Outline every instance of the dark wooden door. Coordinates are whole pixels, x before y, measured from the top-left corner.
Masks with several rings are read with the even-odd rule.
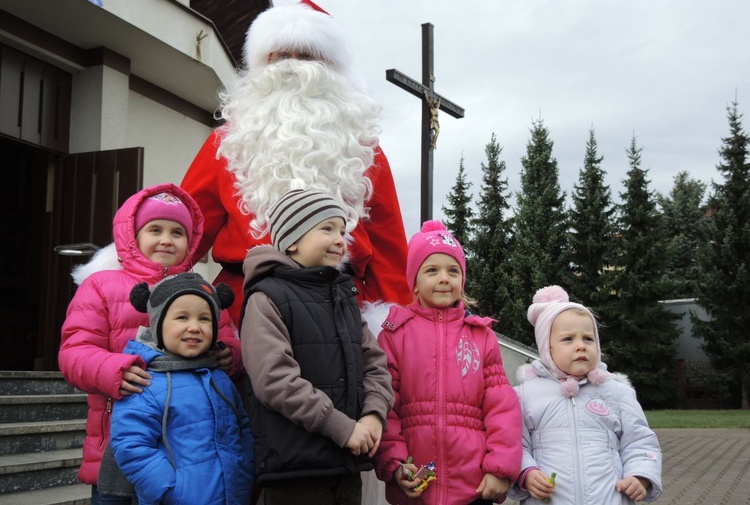
[[[60,339],[60,329],[64,320],[67,306],[76,289],[70,275],[73,265],[89,261],[89,256],[74,257],[55,254],[54,249],[57,245],[89,243],[102,247],[112,242],[112,222],[115,212],[127,198],[142,188],[143,176],[143,147],[116,150],[74,154],[61,158],[54,171],[52,211],[46,224],[49,228],[48,242],[45,246],[41,276],[42,282],[41,296],[42,312],[37,368],[43,370],[58,370],[57,357]]]

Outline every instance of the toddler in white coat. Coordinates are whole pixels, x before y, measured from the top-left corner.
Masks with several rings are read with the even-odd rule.
[[[560,286],[551,286],[538,290],[527,313],[528,319],[534,327],[540,359],[518,369],[520,384],[515,388],[520,400],[523,418],[523,452],[522,471],[517,481],[510,489],[509,496],[526,504],[540,503],[616,505],[655,500],[661,495],[661,475],[662,455],[656,435],[650,428],[633,389],[624,375],[609,373],[602,361],[597,322],[591,311],[582,305],[570,302],[567,294]]]

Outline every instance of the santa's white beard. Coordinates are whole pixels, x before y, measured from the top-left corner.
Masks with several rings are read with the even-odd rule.
[[[228,169],[235,174],[242,211],[256,215],[251,224],[254,236],[265,234],[269,210],[278,199],[291,189],[312,189],[328,193],[342,205],[348,217],[348,227],[352,230],[359,218],[367,216],[366,203],[372,192],[372,182],[363,174],[372,165],[379,132],[376,121],[380,108],[374,100],[355,89],[344,76],[323,63],[289,59],[269,65],[257,71],[242,74],[234,86],[222,96],[222,117],[227,120],[218,153],[227,159]]]

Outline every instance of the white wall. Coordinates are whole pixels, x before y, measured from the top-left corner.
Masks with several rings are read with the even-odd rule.
[[[145,148],[144,159],[144,187],[165,182],[179,184],[195,155],[213,129],[139,94],[131,91],[129,103],[129,122],[125,141],[128,146],[140,146]]]
[[[121,148],[126,146],[122,145],[129,118],[129,101],[128,97],[129,79],[127,75],[106,66],[99,65],[86,68],[83,72],[73,74],[72,79],[71,112],[69,149],[71,153],[79,153]]]

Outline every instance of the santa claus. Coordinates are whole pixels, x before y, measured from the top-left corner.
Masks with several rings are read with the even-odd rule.
[[[328,192],[343,205],[348,215],[351,234],[350,257],[346,267],[360,290],[361,301],[385,301],[406,304],[412,300],[405,278],[406,238],[394,183],[388,162],[379,146],[377,120],[381,107],[363,91],[361,84],[352,72],[352,57],[342,29],[329,14],[310,2],[304,1],[294,5],[274,7],[260,14],[249,28],[244,48],[244,69],[237,80],[221,94],[221,116],[227,123],[212,133],[196,156],[181,184],[195,199],[205,216],[205,234],[197,253],[203,256],[213,245],[212,256],[223,268],[215,282],[227,282],[241,301],[243,276],[241,265],[248,249],[256,245],[270,243],[266,230],[268,210],[278,198],[291,189],[313,189]],[[235,303],[232,312],[233,320],[238,321],[242,303]]]

